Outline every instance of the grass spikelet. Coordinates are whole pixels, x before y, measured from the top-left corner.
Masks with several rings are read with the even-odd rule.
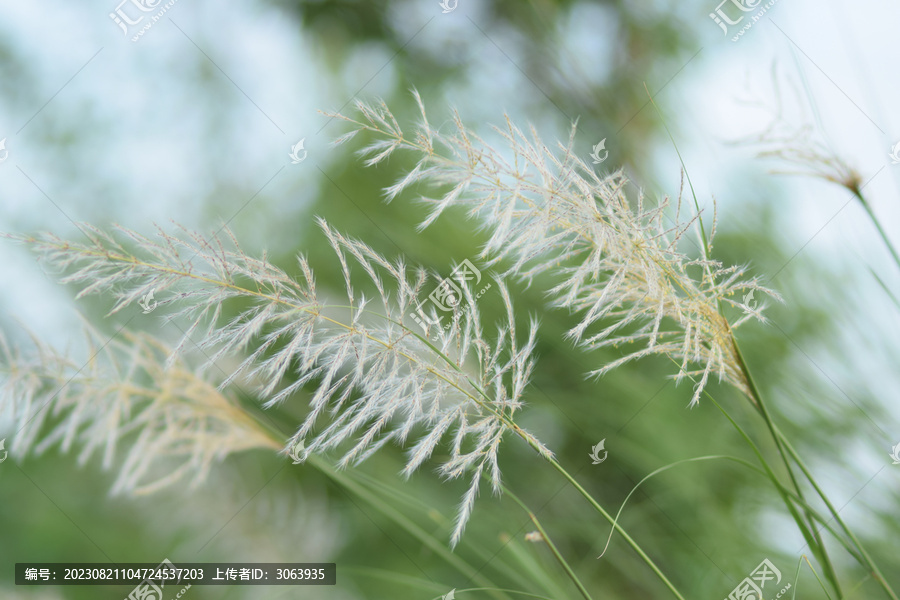
[[[193,486],[202,483],[212,465],[230,454],[253,449],[280,448],[235,401],[216,389],[216,384],[197,376],[191,366],[178,359],[170,361],[172,349],[149,335],[123,331],[107,343],[97,331],[86,330],[90,358],[85,366],[34,339],[34,351],[26,353],[3,340],[0,414],[7,414],[17,426],[12,448],[14,455],[40,454],[57,445],[64,452],[80,446],[79,462],[83,464],[99,451],[104,469],[111,468],[118,449],[126,448],[113,489],[112,493],[147,494],[190,478]]]
[[[417,181],[444,192],[443,197],[422,200],[432,208],[421,225],[426,228],[449,207],[460,206],[490,233],[481,257],[490,264],[507,263],[509,272],[531,284],[537,276],[550,272],[556,279],[549,292],[553,305],[579,313],[581,321],[569,331],[569,337],[585,348],[615,347],[623,352],[622,357],[590,372],[596,377],[631,360],[654,354],[670,356],[681,366],[676,378],[700,376],[690,403],[697,404],[711,374],[751,395],[733,344],[732,330],[750,319],[763,320],[762,308],[750,307],[745,299],[753,292],[779,298],[743,269],[689,254],[688,232],[699,225],[698,215],[680,221],[680,196],[675,207],[667,197],[650,207],[639,190],[633,203],[625,194],[629,182],[621,170],[602,177],[573,152],[576,130],[574,125],[566,142],[551,150],[531,127],[525,132],[506,118],[505,126],[492,132],[503,143],[503,151],[497,150],[465,126],[457,113],[453,113],[453,130],[445,132],[432,128],[416,95],[422,116],[414,135],[405,135],[382,102],[375,108],[360,102],[361,120],[333,114],[351,124],[354,132],[366,131],[375,138],[360,154],[381,161],[383,147],[411,152],[419,158],[410,173],[388,189],[388,201]],[[730,306],[741,311],[733,324],[722,314],[721,306]]]
[[[296,280],[266,260],[245,255],[229,231],[209,239],[181,228],[178,236],[159,230],[160,243],[120,227],[114,235],[86,226],[88,243],[61,240],[51,235],[19,238],[37,250],[43,259],[68,272],[62,282],[83,286],[78,295],[108,293],[116,299],[112,312],[119,312],[144,293],[153,289],[167,319],[187,319],[185,343],[189,335],[210,358],[208,366],[224,355],[244,357],[239,367],[219,385],[222,389],[240,376],[260,384],[258,392],[267,408],[290,400],[305,386],[315,384],[307,415],[286,448],[304,447],[307,454],[341,450],[340,467],[360,464],[388,442],[406,445],[410,436],[419,435],[408,451],[404,475],[412,475],[447,440],[451,451],[438,472],[451,480],[469,472],[488,472],[495,491],[500,488],[499,447],[504,434],[512,428],[547,457],[551,453],[512,421],[530,376],[537,324],[533,322],[524,345],[518,343],[511,300],[501,280],[496,283],[507,306],[507,319],[492,337],[484,332],[472,291],[463,283],[464,301],[455,306],[452,318],[430,341],[411,321],[428,280],[421,270],[410,270],[402,260],[389,261],[362,242],[346,238],[320,219],[319,225],[340,263],[346,285],[344,301],[325,302],[320,299],[310,265],[300,256],[302,278]],[[480,480],[476,475],[466,495],[451,539],[457,544],[469,516]],[[376,296],[369,299],[350,285],[356,272],[373,284]],[[396,125],[382,106],[366,113],[383,127]],[[240,299],[238,315],[226,321],[222,316],[224,304]],[[297,378],[284,384],[290,370]],[[140,470],[143,461],[128,466]],[[130,240],[136,251],[125,248]]]

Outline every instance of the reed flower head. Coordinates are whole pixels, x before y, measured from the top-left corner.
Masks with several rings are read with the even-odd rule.
[[[698,378],[690,405],[697,403],[711,373],[750,395],[731,332],[749,318],[763,319],[761,310],[743,300],[754,291],[774,296],[741,267],[727,267],[709,257],[715,226],[709,240],[699,234],[702,247],[693,257],[685,251],[691,230],[703,231],[699,215],[682,220],[680,195],[675,204],[667,198],[650,207],[639,190],[631,202],[625,193],[629,182],[621,170],[602,177],[574,153],[575,125],[567,141],[551,151],[533,128],[523,131],[506,118],[505,127],[492,129],[505,148],[502,153],[465,126],[455,111],[450,132],[442,131],[430,125],[420,96],[413,92],[422,116],[413,134],[407,136],[385,104],[356,103],[360,119],[334,114],[354,127],[335,143],[343,143],[364,130],[376,140],[360,151],[369,166],[380,163],[399,150],[412,151],[419,159],[413,168],[386,192],[388,202],[417,181],[443,191],[441,196],[421,199],[432,208],[420,227],[425,228],[450,207],[461,207],[490,233],[481,256],[492,264],[507,262],[509,272],[531,284],[537,275],[549,272],[560,279],[549,291],[554,305],[579,312],[581,320],[568,334],[585,348],[623,347],[624,356],[591,372],[598,376],[630,360],[652,354],[669,356],[681,366],[676,378]],[[721,312],[726,304],[740,309],[743,315],[731,324]]]
[[[80,445],[79,462],[84,463],[97,451],[103,454],[103,468],[111,468],[117,449],[128,447],[111,492],[115,493],[147,494],[191,477],[193,485],[203,482],[212,464],[242,450],[278,447],[236,403],[179,359],[171,361],[171,348],[147,334],[122,332],[108,341],[95,330],[87,329],[89,360],[84,364],[34,339],[34,351],[25,353],[0,337],[2,352],[0,399],[0,416],[7,415],[16,427],[12,450],[22,456],[30,451],[39,454],[58,444],[63,452]]]
[[[471,289],[462,284],[464,299],[456,305],[450,322],[436,330],[431,340],[419,333],[411,322],[428,279],[424,270],[408,268],[402,260],[390,262],[363,243],[346,238],[321,221],[320,226],[337,257],[345,282],[344,299],[322,298],[306,258],[298,257],[300,279],[295,279],[271,263],[245,255],[229,231],[211,239],[183,230],[181,236],[159,231],[160,243],[120,227],[114,235],[84,225],[88,243],[64,241],[49,234],[39,239],[22,237],[55,266],[71,272],[62,281],[84,286],[79,295],[106,292],[117,298],[112,312],[120,311],[151,290],[169,319],[187,319],[186,334],[179,347],[196,337],[210,364],[226,354],[244,356],[240,366],[219,384],[222,389],[241,374],[257,384],[266,408],[291,399],[306,386],[314,387],[307,416],[285,447],[286,454],[302,442],[306,452],[322,453],[343,448],[339,466],[357,465],[390,441],[409,448],[403,474],[408,477],[430,458],[443,441],[448,451],[438,471],[450,480],[470,473],[472,481],[462,500],[451,542],[459,541],[484,475],[496,494],[500,491],[499,445],[510,428],[548,458],[552,453],[512,421],[532,372],[536,325],[533,321],[525,340],[519,340],[509,294],[501,281],[496,282],[507,308],[505,322],[492,334],[485,331]],[[356,290],[352,272],[361,272],[375,290],[374,299]],[[226,322],[222,316],[225,304],[238,299],[236,316]],[[136,253],[125,248],[125,239],[136,245]],[[439,320],[433,307],[428,321]]]
[[[756,147],[758,158],[770,158],[793,167],[793,169],[778,169],[771,172],[778,174],[812,176],[841,186],[856,194],[860,193],[862,186],[862,176],[838,154],[827,141],[820,128],[814,124],[811,115],[815,110],[812,98],[808,97],[805,90],[796,84],[798,77],[783,75],[777,65],[773,64],[770,75],[772,92],[767,89],[763,95],[749,90],[742,102],[752,109],[765,113],[768,120],[766,127],[757,133],[737,141],[741,145]]]
[[[758,148],[757,157],[774,159],[795,167],[794,170],[779,169],[771,171],[776,174],[812,176],[839,185],[856,194],[862,189],[862,178],[858,171],[851,166],[831,148],[816,136],[814,128],[809,124],[793,125],[774,119],[767,129],[754,137],[746,139],[742,142]]]

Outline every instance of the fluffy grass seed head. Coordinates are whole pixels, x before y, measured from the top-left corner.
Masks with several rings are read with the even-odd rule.
[[[699,215],[682,220],[680,194],[677,203],[665,198],[651,207],[639,190],[631,202],[626,195],[627,179],[621,171],[600,176],[574,153],[575,125],[566,143],[558,143],[555,151],[544,144],[533,127],[524,132],[507,117],[505,127],[492,129],[505,148],[501,153],[467,127],[455,111],[447,133],[430,125],[420,96],[413,92],[422,116],[412,135],[405,134],[385,104],[356,103],[359,119],[335,114],[354,128],[335,143],[342,143],[362,131],[368,132],[376,140],[360,151],[369,166],[380,163],[399,150],[410,151],[419,158],[414,167],[386,192],[388,202],[417,182],[443,191],[441,196],[421,198],[432,209],[420,227],[427,227],[448,208],[461,207],[490,233],[481,257],[490,264],[506,261],[509,272],[530,283],[541,273],[550,272],[560,279],[550,291],[554,304],[578,312],[582,319],[568,334],[585,348],[621,347],[624,356],[591,372],[597,376],[636,358],[653,354],[669,356],[681,366],[675,379],[689,377],[697,381],[690,405],[696,404],[712,374],[750,395],[731,332],[749,319],[764,320],[760,306],[750,300],[754,293],[778,297],[740,267],[727,267],[709,257],[712,242],[699,235],[701,248],[695,257],[685,252],[691,230],[699,231]],[[731,324],[721,309],[729,304],[742,314]]]
[[[752,109],[765,113],[768,123],[764,129],[755,134],[737,141],[739,144],[755,148],[759,158],[772,159],[793,167],[789,169],[778,168],[771,171],[776,174],[812,176],[839,185],[860,197],[863,183],[861,174],[839,155],[825,137],[821,129],[814,124],[810,114],[815,110],[811,99],[796,82],[798,78],[782,74],[776,62],[772,64],[770,75],[771,88],[762,95],[747,89],[748,95],[742,102]]]
[[[460,284],[462,297],[441,325],[420,332],[413,315],[426,314],[429,324],[442,320],[435,307],[419,310],[429,290],[426,272],[408,268],[402,260],[389,261],[363,243],[346,238],[320,220],[321,228],[338,258],[346,284],[341,297],[327,297],[317,288],[311,267],[302,256],[298,258],[300,278],[295,279],[263,258],[246,256],[228,230],[212,239],[182,229],[179,236],[159,230],[159,242],[120,227],[113,235],[85,225],[89,242],[64,241],[54,237],[23,238],[57,267],[69,271],[63,282],[84,286],[79,295],[107,292],[117,300],[111,312],[119,312],[152,289],[166,318],[187,321],[184,343],[194,340],[209,357],[209,365],[226,354],[245,356],[239,367],[220,384],[224,388],[240,374],[259,383],[258,391],[268,407],[289,400],[307,386],[313,387],[308,415],[285,447],[285,454],[302,443],[306,452],[322,453],[342,449],[338,466],[358,465],[390,441],[409,448],[403,474],[409,476],[431,458],[440,444],[447,446],[438,471],[449,480],[468,474],[471,482],[462,500],[451,540],[456,545],[468,520],[483,476],[490,481],[495,494],[500,492],[499,446],[510,427],[547,458],[553,454],[512,421],[532,372],[536,327],[534,321],[524,340],[518,339],[510,296],[501,280],[496,283],[506,307],[506,321],[493,332],[485,332],[473,293],[465,282]],[[355,289],[353,271],[365,277],[376,292],[372,299]],[[223,305],[237,299],[236,316],[224,320]],[[125,247],[126,239],[136,246],[135,253]]]
[[[213,464],[233,453],[260,448],[274,449],[278,447],[240,407],[211,382],[197,376],[182,360],[170,361],[172,349],[147,334],[121,331],[109,341],[95,330],[87,329],[88,362],[82,363],[34,339],[34,349],[27,353],[0,337],[0,416],[8,417],[16,427],[10,451],[21,456],[31,452],[39,455],[57,444],[63,452],[80,446],[79,462],[83,464],[99,451],[104,469],[111,469],[118,450],[127,447],[112,493],[147,494],[189,478],[193,486],[202,483]]]

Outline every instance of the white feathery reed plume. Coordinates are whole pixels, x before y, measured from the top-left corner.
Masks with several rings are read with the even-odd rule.
[[[81,446],[79,461],[83,465],[97,450],[102,452],[104,469],[111,468],[118,448],[129,446],[111,493],[147,494],[190,477],[194,486],[202,483],[214,461],[220,461],[230,454],[257,448],[280,448],[236,403],[217,390],[215,385],[197,376],[189,366],[176,359],[166,368],[172,349],[147,334],[122,332],[107,343],[97,331],[86,329],[90,359],[84,365],[32,338],[36,351],[25,354],[1,336],[2,360],[0,364],[0,416],[8,416],[17,428],[11,451],[22,456],[31,451],[38,455],[58,443],[64,453],[76,445]]]
[[[777,64],[773,63],[770,76],[772,92],[768,87],[764,94],[754,93],[751,89],[742,102],[753,110],[764,112],[768,118],[768,125],[758,133],[735,141],[739,144],[757,148],[757,157],[774,159],[795,166],[797,170],[772,169],[773,174],[812,176],[840,185],[855,193],[859,193],[862,186],[862,176],[833,150],[818,127],[811,121],[810,112],[814,109],[811,98],[807,103],[803,90],[796,84],[797,78],[782,74]]]
[[[462,501],[451,540],[456,545],[468,520],[483,474],[491,481],[494,493],[500,493],[499,444],[509,428],[549,459],[553,454],[511,420],[530,377],[537,324],[533,321],[525,343],[518,341],[510,298],[502,282],[497,282],[507,310],[506,321],[491,338],[485,335],[472,291],[462,282],[463,300],[455,303],[453,318],[430,342],[403,321],[419,309],[418,299],[428,279],[423,269],[412,271],[400,260],[391,263],[363,243],[345,238],[320,220],[320,225],[339,260],[346,284],[346,299],[337,303],[321,301],[307,259],[298,257],[302,279],[296,280],[263,258],[259,260],[245,255],[230,232],[208,239],[188,231],[177,237],[160,230],[160,243],[120,227],[116,237],[85,224],[88,243],[65,241],[48,234],[41,238],[21,237],[57,267],[72,272],[61,281],[85,286],[78,295],[110,291],[117,300],[112,312],[120,311],[142,295],[154,290],[160,308],[182,306],[168,318],[189,318],[188,335],[200,334],[199,348],[210,350],[210,365],[221,356],[248,351],[241,365],[220,384],[223,388],[241,373],[260,384],[266,407],[285,401],[309,383],[315,386],[308,415],[285,448],[321,453],[349,444],[338,466],[358,465],[389,441],[405,446],[411,434],[422,435],[410,448],[403,474],[408,477],[429,458],[446,438],[449,454],[441,464],[440,473],[450,480],[471,472],[471,483]],[[351,269],[361,269],[377,292],[377,305],[353,289]],[[225,301],[241,299],[238,316],[227,323],[219,323]],[[140,255],[127,250],[118,238],[131,239]],[[298,375],[293,383],[281,385],[290,368]],[[432,307],[429,321],[440,319]]]
[[[647,206],[639,191],[633,207],[624,193],[628,181],[621,171],[602,177],[573,153],[575,125],[566,144],[559,143],[556,152],[545,146],[532,126],[527,135],[506,117],[506,128],[494,128],[506,147],[506,156],[467,128],[454,110],[452,131],[445,133],[429,124],[420,95],[413,91],[422,116],[412,135],[407,136],[383,101],[376,105],[356,102],[361,120],[331,113],[354,127],[334,143],[344,143],[362,130],[373,134],[376,140],[360,151],[367,166],[378,164],[398,150],[409,150],[419,157],[415,166],[394,185],[385,190],[388,202],[417,181],[446,190],[441,198],[422,198],[432,209],[420,227],[428,227],[446,208],[462,206],[491,233],[481,255],[492,264],[505,259],[512,263],[508,271],[531,283],[536,275],[549,271],[564,277],[550,292],[556,305],[581,312],[581,321],[568,334],[586,348],[626,346],[626,355],[590,373],[598,376],[628,361],[651,354],[667,355],[681,364],[676,379],[699,377],[691,402],[695,406],[712,373],[752,397],[732,336],[732,329],[751,318],[764,320],[760,309],[748,302],[754,290],[778,298],[755,278],[747,278],[743,267],[728,267],[708,258],[712,236],[701,257],[691,257],[679,250],[687,232],[699,222],[699,215],[685,221],[680,220],[680,197],[674,209],[667,197],[655,206]],[[745,313],[732,324],[720,313],[723,305],[736,307]]]
[[[862,176],[818,137],[814,128],[810,123],[795,124],[776,117],[764,131],[740,141],[745,145],[758,147],[757,157],[776,159],[795,166],[799,170],[787,170],[773,169],[771,173],[787,175],[805,175],[819,178],[840,185],[855,193],[859,192],[862,186]]]

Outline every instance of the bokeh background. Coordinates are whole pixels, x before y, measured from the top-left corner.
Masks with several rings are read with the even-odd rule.
[[[624,169],[650,200],[678,194],[682,169],[676,145],[704,210],[718,204],[717,258],[729,264],[747,264],[786,300],[769,309],[770,325],[751,324],[739,332],[751,367],[777,418],[895,587],[900,586],[900,469],[887,454],[900,440],[899,308],[874,276],[900,297],[900,275],[859,203],[843,188],[819,179],[773,174],[783,165],[755,158],[757,148],[736,142],[764,131],[778,110],[791,125],[810,124],[814,136],[861,173],[870,203],[896,245],[900,243],[900,170],[887,155],[900,138],[896,36],[900,7],[885,0],[779,2],[736,43],[709,18],[715,1],[462,0],[446,14],[436,0],[178,2],[135,43],[111,20],[115,1],[0,3],[0,135],[9,154],[0,166],[0,231],[80,236],[73,223],[118,224],[149,234],[177,223],[211,234],[226,222],[248,252],[289,266],[298,252],[309,254],[323,287],[342,285],[314,216],[386,253],[448,274],[452,263],[477,254],[482,238],[474,224],[451,212],[422,234],[414,228],[425,213],[412,191],[385,205],[381,190],[412,164],[401,157],[367,170],[353,153],[360,145],[328,146],[346,128],[317,111],[351,110],[353,99],[384,98],[405,125],[416,117],[409,88],[421,91],[433,123],[445,122],[454,106],[470,126],[485,133],[507,113],[519,124],[532,123],[546,140],[564,139],[577,118],[576,149],[585,155],[603,138],[610,157],[598,170]],[[101,599],[125,598],[128,587],[15,588],[13,563],[29,561],[149,562],[252,561],[337,562],[339,585],[333,588],[191,588],[190,600],[261,598],[436,598],[456,587],[459,599],[497,597],[472,589],[475,572],[495,586],[560,599],[576,595],[545,547],[524,540],[533,528],[510,498],[481,496],[463,542],[450,556],[445,547],[463,482],[446,483],[426,470],[401,483],[402,450],[381,452],[362,467],[333,476],[262,451],[231,457],[201,487],[169,489],[143,498],[109,496],[112,474],[53,447],[41,456],[15,456],[0,465],[0,598]],[[591,382],[582,375],[610,357],[577,351],[562,337],[575,318],[549,308],[538,291],[512,284],[520,322],[540,316],[539,362],[521,422],[556,451],[575,477],[613,513],[639,480],[658,467],[691,457],[724,454],[754,459],[745,443],[709,401],[689,410],[690,385],[675,386],[667,359],[643,360]],[[678,466],[641,486],[624,510],[621,522],[690,598],[723,598],[766,557],[805,598],[825,597],[806,567],[795,577],[799,557],[809,551],[767,480],[731,462],[709,461]],[[667,593],[618,535],[599,561],[610,527],[524,445],[510,439],[501,455],[506,483],[536,511],[596,598],[662,598]],[[79,301],[21,245],[1,241],[0,327],[10,339],[25,339],[26,331],[86,358],[80,334],[83,318],[110,336],[124,324],[176,342],[181,333],[158,313],[140,314],[139,306],[110,318],[103,298]],[[737,392],[720,385],[709,390],[775,459],[760,420]],[[882,597],[866,574],[834,543],[831,550],[849,598]],[[272,415],[288,437],[303,415],[303,394]],[[604,438],[609,460],[593,466],[587,453]],[[501,305],[491,292],[479,304],[490,320]],[[292,165],[290,148],[303,138],[307,159]],[[0,438],[15,436],[10,423],[0,422]]]

